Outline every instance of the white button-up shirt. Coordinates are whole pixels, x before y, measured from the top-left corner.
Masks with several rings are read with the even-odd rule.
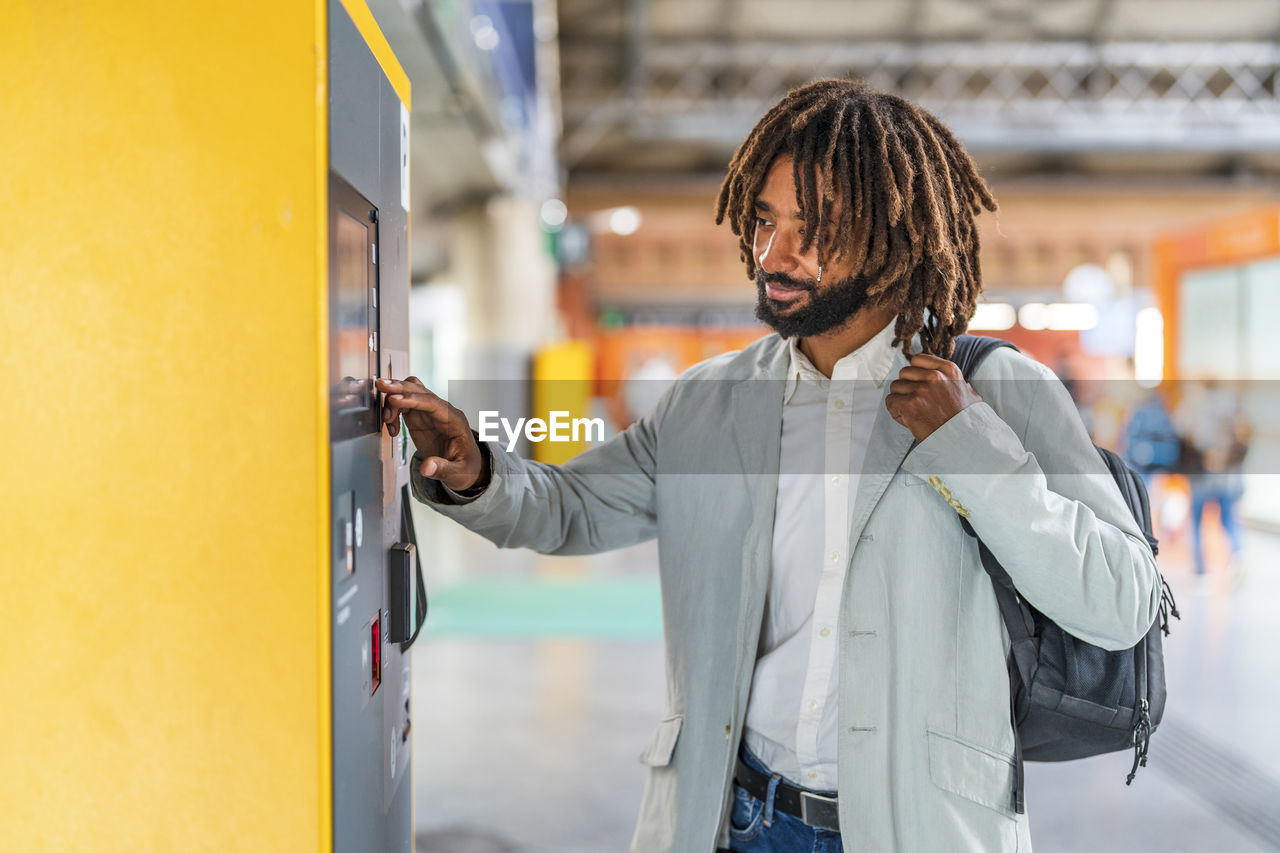
[[[883,397],[882,386],[893,366],[893,322],[877,335],[836,364],[829,380],[818,371],[791,338],[788,377],[784,391],[779,480],[774,520],[770,584],[744,735],[748,747],[774,772],[804,787],[833,791],[837,785],[837,669],[839,611],[849,557],[853,504],[872,426]]]

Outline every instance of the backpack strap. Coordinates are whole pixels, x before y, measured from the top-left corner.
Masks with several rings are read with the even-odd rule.
[[[1020,600],[1011,578],[982,542],[978,541],[983,567],[992,578],[1007,626],[1012,637],[1021,626],[1033,624],[1028,613],[1026,619],[1009,619],[1014,611],[1021,610]],[[954,338],[954,349],[950,360],[959,366],[965,380],[969,381],[985,359],[996,349],[1007,347],[1017,350],[1016,346],[1006,341],[991,337],[963,334]],[[960,522],[966,534],[976,539],[976,534],[967,519],[961,518]]]
[[[969,380],[989,354],[999,348],[1008,347],[1017,351],[1018,347],[1007,341],[993,337],[963,334],[954,338],[954,349],[950,360],[958,365],[965,379]]]
[[[1158,555],[1158,541],[1154,536],[1152,530],[1152,517],[1149,496],[1142,481],[1119,455],[1103,447],[1096,447],[1109,472],[1119,488],[1126,503],[1130,508],[1143,534],[1152,550],[1153,557]]]
[[[979,538],[967,520],[962,518],[961,523],[965,533],[977,540],[982,564],[992,581],[998,606],[1010,638],[1010,656],[1007,662],[1010,674],[1010,714],[1015,746],[1015,768],[1011,805],[1016,814],[1025,814],[1025,782],[1021,740],[1017,725],[1023,709],[1029,704],[1029,692],[1038,662],[1037,642],[1034,637],[1034,618],[1014,586],[1011,578]],[[965,380],[969,381],[982,363],[994,350],[1004,347],[1018,348],[1011,343],[1000,339],[965,334],[956,337],[951,360],[958,365]]]
[[[962,334],[953,339],[954,347],[950,360],[960,367],[964,379],[968,381],[981,364],[992,351],[1004,347],[1008,347],[1017,350],[1016,346],[1009,342],[991,337]],[[912,440],[911,450],[920,442]],[[966,531],[972,534],[966,523]]]
[[[1002,619],[1010,636],[1010,653],[1006,662],[1010,677],[1010,719],[1014,734],[1015,760],[1012,799],[1012,807],[1016,814],[1025,814],[1025,774],[1021,738],[1018,725],[1030,704],[1030,690],[1038,666],[1039,654],[1039,642],[1034,635],[1034,618],[1028,606],[1014,588],[1007,573],[968,524],[962,519],[966,532],[977,540],[983,569],[991,576],[994,592]]]

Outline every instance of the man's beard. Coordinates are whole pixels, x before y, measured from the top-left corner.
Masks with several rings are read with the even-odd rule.
[[[867,304],[869,281],[855,275],[820,288],[815,282],[795,279],[781,273],[768,274],[757,268],[755,272],[758,296],[755,314],[758,319],[775,330],[783,338],[797,337],[805,338],[828,331],[848,321]],[[784,304],[767,296],[766,287],[768,282],[805,291],[809,294],[806,305],[787,311]]]

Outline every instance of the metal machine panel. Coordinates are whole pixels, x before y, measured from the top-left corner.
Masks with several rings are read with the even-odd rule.
[[[380,191],[380,136],[387,131],[380,118],[379,83],[385,81],[385,76],[361,34],[340,2],[329,0],[330,84],[329,143],[331,169],[339,173],[359,192],[374,201],[382,201],[384,197]],[[385,197],[386,202],[398,201],[398,197]]]
[[[389,556],[406,539],[401,520],[401,486],[407,482],[407,448],[401,436],[393,440],[381,426],[371,385],[374,376],[404,377],[408,362],[408,237],[401,178],[401,100],[342,2],[329,2],[331,71],[330,108],[330,276],[332,535],[332,644],[333,850],[345,853],[412,850],[410,696],[410,673],[408,653],[391,640]]]

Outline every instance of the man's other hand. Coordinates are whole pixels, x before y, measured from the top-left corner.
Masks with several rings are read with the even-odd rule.
[[[917,441],[923,441],[934,431],[966,407],[982,399],[964,379],[959,367],[952,361],[923,353],[912,356],[910,364],[900,371],[899,378],[891,383],[885,404],[893,419],[908,428]]]
[[[423,476],[437,480],[453,491],[459,492],[488,484],[489,472],[485,470],[484,459],[464,413],[427,389],[420,380],[412,376],[396,381],[379,378],[375,381],[377,389],[383,396],[382,419],[391,436],[399,433],[401,416],[417,449],[425,459],[419,471]]]

